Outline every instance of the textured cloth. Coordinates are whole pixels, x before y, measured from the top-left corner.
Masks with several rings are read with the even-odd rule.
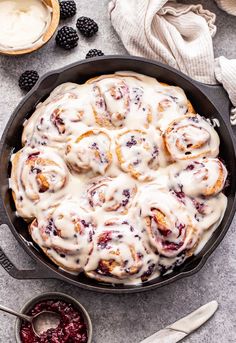
[[[236,0],[215,0],[219,7],[225,11],[232,15],[236,15]]]
[[[215,14],[203,9],[202,5],[189,5],[177,3],[175,1],[157,0],[112,0],[109,4],[109,14],[113,25],[128,52],[133,55],[141,56],[160,61],[180,70],[191,77],[201,82],[209,84],[214,84],[220,82],[227,91],[232,102],[235,107],[232,111],[231,120],[231,124],[236,124],[236,60],[228,60],[222,56],[214,61],[214,56],[212,38],[216,32],[215,19]],[[236,7],[236,0],[216,0],[217,4],[227,11],[232,13]]]
[[[229,97],[231,101],[234,106],[231,111],[231,124],[236,126],[236,59],[233,60],[229,60],[224,57],[221,57],[215,60],[215,73],[217,80],[221,83],[228,93]],[[219,7],[223,10],[232,15],[236,15],[236,0],[215,0]]]
[[[133,55],[142,56],[160,61],[180,70],[195,79],[202,82],[212,84],[216,82],[214,74],[214,58],[212,40],[212,36],[216,33],[215,18],[215,14],[203,9],[202,5],[188,5],[178,4],[172,1],[158,0],[113,0],[109,6],[110,17],[113,25],[128,52]]]
[[[228,93],[230,99],[232,103],[235,107],[232,109],[231,114],[231,123],[236,126],[236,59],[232,60],[229,60],[222,56],[215,60],[215,73],[217,80],[221,83]]]

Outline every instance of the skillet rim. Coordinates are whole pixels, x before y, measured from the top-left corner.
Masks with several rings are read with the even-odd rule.
[[[234,216],[236,208],[236,189],[234,189],[234,196],[229,215],[219,234],[211,245],[203,255],[194,267],[188,266],[189,270],[179,272],[171,277],[149,285],[142,284],[129,286],[125,285],[121,288],[115,287],[111,284],[106,284],[97,282],[97,285],[89,285],[84,282],[72,279],[70,274],[61,270],[51,262],[46,261],[43,253],[39,253],[36,249],[31,249],[24,238],[19,234],[10,219],[7,212],[1,192],[0,197],[0,209],[3,216],[3,221],[0,217],[1,224],[7,224],[14,236],[23,248],[33,259],[39,267],[39,278],[53,278],[63,280],[80,287],[89,290],[97,291],[105,293],[132,293],[144,291],[164,286],[187,276],[191,276],[200,270],[206,262],[209,257],[220,243],[226,234],[229,228]],[[171,72],[176,76],[182,78],[196,88],[206,97],[208,102],[215,108],[224,124],[229,134],[233,149],[234,155],[234,164],[236,167],[236,144],[233,131],[229,121],[226,121],[217,105],[211,99],[203,87],[215,87],[211,85],[206,85],[192,79],[181,72],[169,66],[162,63],[153,61],[145,58],[133,56],[111,55],[110,55],[78,61],[55,70],[50,71],[41,76],[33,88],[19,103],[13,112],[8,121],[3,132],[0,143],[0,160],[6,143],[8,131],[22,106],[33,96],[37,99],[37,93],[45,80],[49,77],[55,75],[59,75],[64,72],[75,67],[85,64],[92,64],[99,60],[106,61],[106,60],[115,62],[117,60],[129,60],[138,62],[143,62],[146,64],[152,65]],[[35,106],[39,102],[35,101]]]

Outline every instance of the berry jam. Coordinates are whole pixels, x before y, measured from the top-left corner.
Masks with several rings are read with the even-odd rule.
[[[75,309],[72,305],[63,301],[49,300],[37,303],[27,314],[33,316],[45,310],[51,311],[60,314],[61,317],[59,325],[56,328],[50,329],[44,332],[38,337],[34,334],[31,323],[24,321],[22,321],[20,332],[22,343],[87,343],[88,338],[87,335],[87,328],[83,317],[79,311]]]

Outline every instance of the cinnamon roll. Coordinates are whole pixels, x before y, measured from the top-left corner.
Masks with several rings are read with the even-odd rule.
[[[207,196],[212,196],[217,194],[222,191],[227,177],[227,171],[223,163],[219,159],[215,158],[202,158],[202,159],[191,161],[185,161],[181,163],[177,163],[170,168],[170,182],[172,187],[179,192],[183,192],[190,196],[198,196],[202,195]]]
[[[131,174],[135,179],[145,180],[152,179],[152,172],[158,169],[159,165],[164,165],[165,161],[165,157],[163,155],[163,150],[161,138],[158,131],[154,131],[153,135],[149,134],[148,136],[147,132],[139,130],[128,130],[118,135],[116,145],[116,152],[119,163],[122,170],[126,172]]]
[[[138,128],[148,127],[150,122],[152,121],[152,109],[149,103],[149,99],[154,95],[151,87],[144,87],[141,81],[137,78],[137,74],[125,75],[113,74],[115,75],[107,75],[89,80],[88,83],[93,85],[94,100],[92,101],[95,115],[96,121],[100,126],[112,128],[120,128],[125,127],[130,128],[134,128],[134,114],[135,116],[135,127]]]
[[[79,272],[84,268],[88,261],[88,259],[93,247],[93,237],[95,230],[95,224],[92,217],[82,209],[77,201],[70,200],[66,200],[57,207],[55,211],[47,215],[44,213],[32,222],[29,227],[29,231],[33,239],[47,255],[51,260],[65,270]]]
[[[204,156],[216,157],[219,152],[219,139],[218,135],[212,126],[204,119],[198,115],[187,115],[173,121],[168,127],[164,133],[163,137],[166,148],[171,157],[173,161],[180,160],[186,160]]]
[[[183,251],[189,251],[193,249],[198,241],[199,235],[197,227],[195,226],[190,214],[186,209],[185,204],[180,201],[170,192],[169,192],[164,189],[159,189],[154,185],[150,185],[144,189],[143,193],[140,198],[141,210],[141,218],[143,218],[145,228],[146,228],[150,241],[152,245],[160,255],[171,258],[176,257]]]
[[[126,118],[127,114],[129,110],[130,102],[130,95],[129,88],[124,79],[117,78],[114,74],[114,76],[108,76],[106,77],[101,77],[93,81],[93,87],[94,101],[92,101],[95,117],[97,124],[103,127],[112,127],[117,128],[122,127]]]
[[[35,204],[40,208],[42,206],[48,206],[48,197],[50,197],[54,206],[63,195],[63,190],[69,180],[69,172],[64,161],[57,153],[54,149],[42,146],[37,148],[25,147],[12,156],[11,186],[18,214],[26,219],[30,219],[34,217],[37,210],[36,211]],[[41,204],[44,200],[45,204]]]
[[[100,130],[92,130],[84,133],[78,137],[75,141],[71,141],[66,145],[65,154],[65,158],[67,162],[74,171],[80,172],[92,170],[94,173],[103,174],[105,173],[112,161],[112,155],[110,150],[111,140],[109,136],[104,132]]]
[[[145,89],[142,85],[136,85],[130,84],[130,109],[127,115],[125,123],[126,128],[134,129],[133,128],[139,129],[148,128],[150,124],[153,120],[153,111],[152,106],[149,102],[149,99],[154,96],[153,90],[149,88]]]
[[[168,85],[160,82],[161,87],[158,87],[155,91],[155,99],[157,110],[155,111],[156,115],[153,119],[154,125],[162,130],[166,129],[172,121],[190,113],[194,114],[195,111],[192,105],[181,88],[173,86]]]
[[[128,209],[131,205],[134,197],[137,191],[137,186],[135,182],[131,180],[125,175],[121,174],[115,178],[107,177],[101,177],[91,180],[86,191],[87,196],[87,200],[90,206],[90,208],[95,209],[101,207],[106,211],[115,211],[122,214],[127,213]]]
[[[68,140],[71,135],[78,135],[85,125],[90,126],[95,124],[94,114],[93,109],[89,101],[85,96],[88,91],[89,93],[88,87],[80,87],[79,92],[70,92],[55,94],[55,96],[43,103],[39,104],[33,115],[25,122],[22,140],[23,145],[30,145],[33,147],[39,145],[45,145],[58,148]]]
[[[103,226],[98,228],[94,237],[94,247],[87,264],[85,268],[86,275],[101,281],[117,283],[122,283],[124,280],[140,278],[144,280],[152,274],[155,270],[158,259],[157,255],[153,253],[146,242],[142,237],[140,231],[135,228],[129,220],[128,218],[115,218],[106,220]]]

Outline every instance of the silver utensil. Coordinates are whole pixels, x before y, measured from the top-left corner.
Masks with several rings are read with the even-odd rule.
[[[178,342],[190,334],[204,324],[207,320],[211,318],[216,311],[218,307],[217,301],[211,301],[196,310],[185,317],[184,317],[172,324],[150,336],[145,339],[139,343],[174,343]]]
[[[34,331],[35,335],[39,337],[42,332],[46,331],[51,328],[56,328],[58,325],[60,321],[60,315],[57,313],[50,311],[43,311],[33,316],[29,316],[22,313],[19,313],[15,311],[4,306],[0,305],[0,311],[3,311],[18,317],[22,319],[31,323],[33,331]]]

